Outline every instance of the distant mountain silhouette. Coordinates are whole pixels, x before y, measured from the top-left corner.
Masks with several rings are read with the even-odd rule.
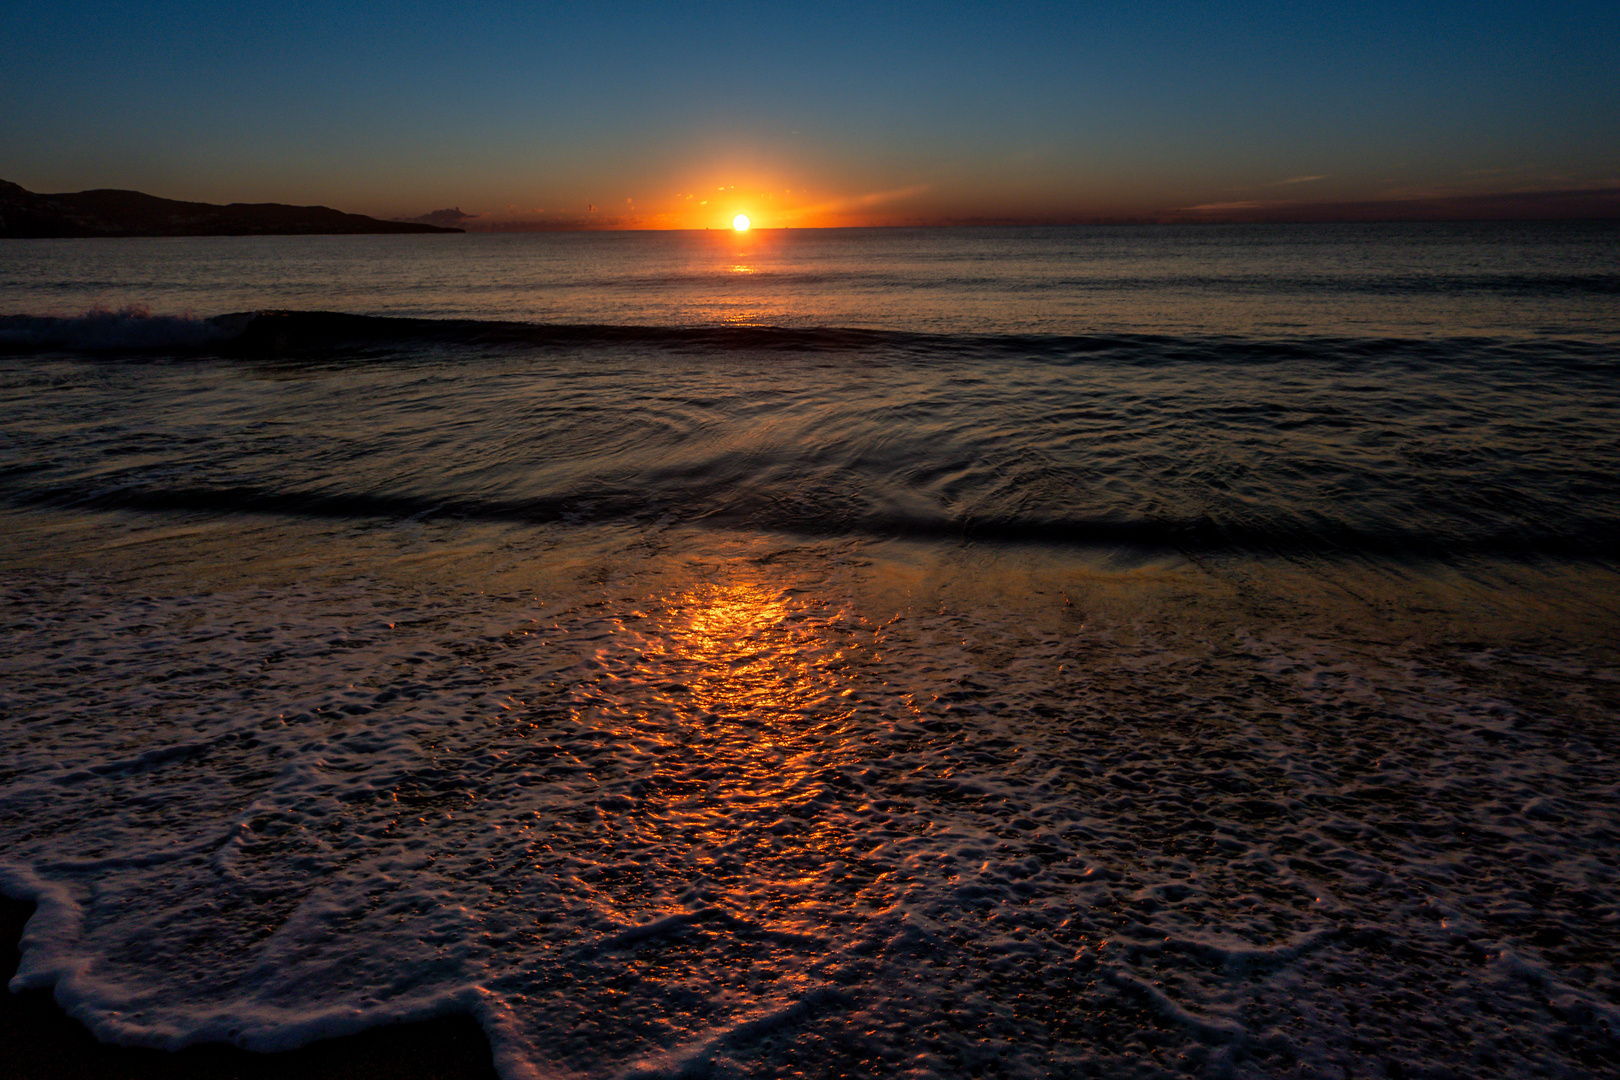
[[[35,194],[14,183],[0,181],[0,238],[354,234],[395,233],[458,233],[464,230],[421,223],[385,221],[319,206],[302,207],[273,203],[220,205],[164,199],[133,191],[105,189],[59,194]]]

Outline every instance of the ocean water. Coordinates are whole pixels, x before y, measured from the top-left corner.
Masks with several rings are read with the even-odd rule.
[[[481,1021],[507,1079],[558,1076],[1606,1076],[1620,1068],[1620,566],[1620,224],[1559,223],[18,241],[0,244],[0,889],[36,902],[17,984],[45,987],[103,1039],[168,1048],[220,1038],[265,1051],[397,1020],[465,1010]]]

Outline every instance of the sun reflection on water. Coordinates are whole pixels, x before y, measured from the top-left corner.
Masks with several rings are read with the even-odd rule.
[[[784,597],[749,583],[712,586],[683,598],[688,613],[684,632],[671,642],[678,654],[704,671],[693,694],[705,708],[730,708],[775,719],[798,710],[806,703],[815,681],[808,658],[822,649],[816,634],[801,621],[794,625]]]
[[[585,748],[577,760],[590,777],[592,818],[557,821],[538,859],[611,939],[631,935],[636,978],[657,986],[699,980],[727,1004],[702,1024],[788,1007],[816,986],[836,982],[845,946],[864,932],[874,913],[892,908],[899,885],[874,852],[895,842],[893,829],[856,780],[870,764],[871,703],[860,673],[874,630],[838,602],[810,600],[764,566],[741,564],[725,569],[718,578],[687,584],[620,617],[605,617],[590,676],[573,690],[572,743]],[[623,1004],[599,995],[588,1005],[614,1014]],[[679,926],[668,935],[642,928]]]
[[[819,832],[826,791],[836,769],[856,759],[850,731],[856,709],[846,653],[851,646],[843,611],[806,605],[767,579],[752,577],[692,585],[652,606],[646,617],[622,623],[596,657],[598,676],[576,691],[577,716],[621,746],[640,748],[630,769],[643,796],[633,819],[619,824],[662,844],[682,835],[711,853],[732,846],[753,847],[763,837],[775,846]]]

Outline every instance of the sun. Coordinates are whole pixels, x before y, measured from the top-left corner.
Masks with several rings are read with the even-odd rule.
[[[732,225],[735,231],[742,232],[749,230],[751,223],[749,217],[744,214],[738,214],[733,218]]]

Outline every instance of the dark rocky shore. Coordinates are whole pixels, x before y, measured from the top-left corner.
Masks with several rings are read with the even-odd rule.
[[[419,223],[386,221],[320,206],[304,207],[273,203],[220,205],[165,199],[134,191],[105,189],[59,194],[33,193],[12,182],[0,181],[0,238],[141,237],[231,235],[389,234],[394,233],[460,233],[461,229]]]

